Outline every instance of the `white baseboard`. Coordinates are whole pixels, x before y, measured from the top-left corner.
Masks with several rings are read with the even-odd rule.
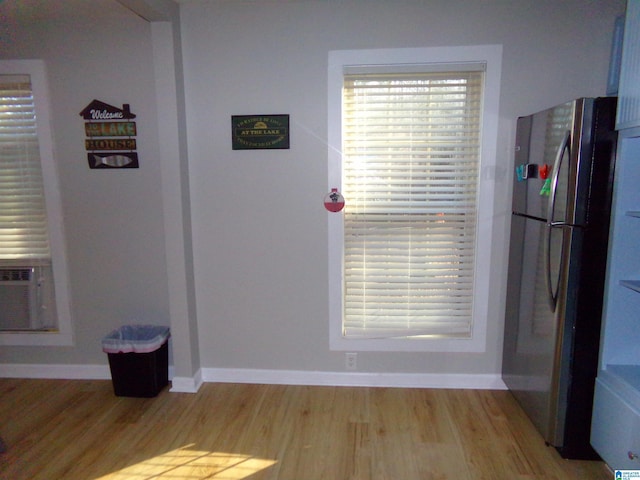
[[[443,388],[507,390],[506,386],[502,380],[500,374],[423,374],[399,373],[331,372],[246,369],[228,369],[204,368],[202,372],[203,380],[207,382],[279,384],[292,385],[338,386],[387,387],[410,388]]]
[[[202,370],[199,369],[193,377],[187,377],[173,376],[172,383],[170,391],[178,393],[197,393],[203,382],[202,374]]]
[[[111,373],[109,365],[86,365],[64,364],[0,364],[0,378],[22,378],[45,379],[109,380],[111,380]],[[169,378],[171,378],[173,367],[169,366]]]
[[[503,390],[507,389],[499,374],[431,374],[409,373],[326,372],[312,371],[211,368],[202,368],[192,377],[172,377],[173,366],[169,368],[169,376],[172,380],[171,392],[196,393],[204,382],[271,384],[324,386],[396,387],[401,388],[438,388]],[[90,379],[112,379],[108,365],[58,365],[36,364],[0,364],[0,378]]]
[[[111,379],[110,369],[108,365],[74,365],[60,364],[56,365],[44,364],[0,364],[0,378],[27,378],[50,379],[92,379],[96,380]]]

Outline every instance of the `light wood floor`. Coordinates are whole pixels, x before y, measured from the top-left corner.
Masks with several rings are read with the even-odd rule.
[[[530,479],[585,480],[614,478],[602,462],[563,460],[541,439],[508,392],[498,391],[285,386],[230,384],[205,384],[197,394],[170,393],[166,388],[156,399],[114,397],[110,381],[76,381],[0,379],[0,433],[9,450],[0,456],[0,479],[92,480],[97,479],[143,480],[148,479],[328,480],[371,479],[405,480],[424,479]]]

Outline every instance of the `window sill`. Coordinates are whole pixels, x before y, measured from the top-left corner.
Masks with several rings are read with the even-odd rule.
[[[334,351],[370,351],[393,352],[429,352],[482,353],[486,351],[486,340],[485,335],[479,334],[472,338],[457,339],[449,338],[443,338],[369,339],[346,338],[342,336],[332,335],[330,341],[330,349]]]

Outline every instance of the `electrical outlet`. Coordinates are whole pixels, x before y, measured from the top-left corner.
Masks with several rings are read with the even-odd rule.
[[[357,353],[345,353],[345,369],[349,371],[353,371],[357,370]]]

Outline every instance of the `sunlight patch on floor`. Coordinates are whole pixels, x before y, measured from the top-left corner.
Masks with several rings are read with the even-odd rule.
[[[193,449],[193,444],[146,460],[116,472],[111,473],[96,480],[133,480],[168,479],[201,480],[205,479],[226,480],[240,480],[245,479],[254,474],[275,464],[274,460],[263,459],[241,454],[218,452],[210,452]]]

